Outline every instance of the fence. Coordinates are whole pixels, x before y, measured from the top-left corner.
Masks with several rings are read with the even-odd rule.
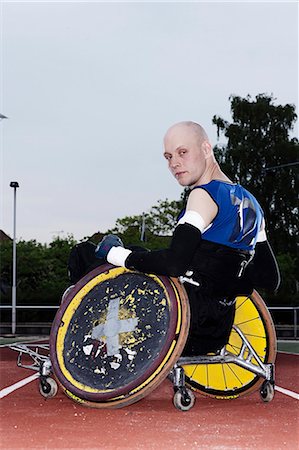
[[[298,316],[297,312],[299,308],[299,307],[291,307],[279,306],[277,307],[269,307],[267,308],[271,311],[280,311],[278,310],[285,311],[292,311],[293,313],[293,317],[292,324],[290,324],[292,327],[292,336],[289,336],[296,340],[298,336]],[[276,329],[277,335],[281,329],[285,328],[285,325],[276,323],[275,318],[274,319],[274,324]],[[273,313],[272,316],[273,318]]]
[[[287,311],[292,312],[292,318],[291,323],[285,324],[280,324],[276,322],[275,317],[273,317],[276,330],[278,337],[282,338],[285,337],[289,339],[298,339],[298,316],[297,312],[299,308],[299,306],[295,307],[277,306],[279,307],[267,307],[272,312],[279,311]],[[17,328],[29,328],[35,325],[31,323],[14,322],[10,323],[2,324],[1,329],[3,334],[3,329],[10,329],[13,335],[15,333]],[[49,305],[18,305],[14,307],[17,310],[25,310],[31,309],[35,310],[58,309],[60,305],[51,306]],[[42,322],[38,324],[41,328],[48,328],[52,325],[47,322]],[[0,309],[9,309],[13,310],[13,305],[0,305]],[[283,332],[288,334],[287,336],[283,336]]]

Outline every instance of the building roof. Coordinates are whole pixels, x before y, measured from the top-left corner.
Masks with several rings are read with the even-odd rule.
[[[6,234],[3,230],[0,230],[0,242],[7,241],[12,241],[12,238]]]

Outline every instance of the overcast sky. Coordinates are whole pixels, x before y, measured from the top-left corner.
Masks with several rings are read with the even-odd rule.
[[[9,187],[10,181],[19,181],[20,187],[17,192],[17,238],[49,243],[55,235],[65,236],[69,232],[78,240],[97,231],[105,231],[114,225],[117,218],[144,213],[160,199],[178,199],[182,190],[170,174],[162,156],[164,132],[174,123],[183,120],[191,120],[201,123],[206,129],[213,145],[217,143],[216,128],[212,123],[213,114],[231,120],[229,95],[254,96],[260,93],[274,94],[277,104],[298,104],[298,2],[147,2],[118,3],[90,2],[1,2],[1,67],[0,112],[10,118],[0,122],[1,146],[1,229],[13,236],[13,189]]]

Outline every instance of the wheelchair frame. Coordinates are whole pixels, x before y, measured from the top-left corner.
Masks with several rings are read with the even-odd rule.
[[[195,398],[194,394],[186,385],[184,368],[182,366],[190,364],[219,364],[231,363],[235,364],[257,375],[265,380],[260,389],[260,394],[263,401],[268,402],[273,399],[275,382],[274,375],[274,363],[264,363],[260,358],[248,340],[239,328],[233,324],[233,328],[242,340],[242,346],[238,355],[228,352],[224,346],[216,355],[202,355],[194,357],[180,357],[168,376],[173,384],[174,394],[173,401],[176,408],[185,411],[190,409],[195,404]],[[49,356],[41,353],[41,351],[49,351],[49,344],[37,344],[33,345],[25,344],[13,344],[8,347],[18,352],[17,363],[18,367],[39,371],[39,387],[41,395],[46,398],[50,398],[55,396],[57,392],[57,384],[52,377],[52,365]],[[33,361],[32,365],[23,363],[22,359],[24,355],[29,356]],[[259,364],[257,365],[252,362],[253,358]]]
[[[245,311],[253,316],[245,321],[250,323],[249,330],[255,330],[252,320],[257,321],[262,336],[256,336],[244,332],[240,329],[244,324],[244,312],[240,312],[241,322],[235,321],[232,328],[231,336],[235,333],[240,341],[234,344],[230,342],[215,354],[186,357],[178,357],[173,367],[166,365],[163,376],[169,378],[173,384],[174,393],[173,402],[176,408],[184,411],[188,410],[194,405],[195,399],[194,390],[202,394],[221,399],[232,399],[260,388],[260,394],[263,401],[268,402],[273,399],[275,382],[274,375],[274,364],[276,353],[276,340],[275,329],[270,315],[262,299],[256,291],[249,297],[237,297],[235,301],[241,300],[239,307],[245,304],[250,299],[249,306],[245,306]],[[39,388],[41,395],[47,398],[54,397],[58,389],[57,383],[52,377],[53,371],[49,351],[49,344],[13,344],[8,346],[19,353],[17,359],[17,366],[33,370],[39,371]],[[205,386],[199,378],[188,378],[188,367],[195,367],[203,365],[212,366],[217,364],[222,366],[233,364],[256,376],[253,380],[249,379],[244,383],[240,380],[240,387],[229,386],[222,389],[218,387],[217,383]],[[90,402],[82,400],[87,406],[104,407],[120,407],[133,402],[115,402],[115,406],[108,402]],[[186,303],[186,292],[181,283],[194,281],[189,279],[178,280],[172,279],[173,283],[180,289],[180,294]],[[252,337],[261,338],[262,344],[257,345],[261,354],[259,354],[245,334]],[[30,356],[32,364],[23,363],[23,355]],[[74,397],[75,401],[80,401],[78,397]],[[230,345],[233,351],[227,350]],[[187,307],[185,314],[189,314]],[[135,401],[143,397],[139,396]],[[158,386],[157,382],[154,387]]]
[[[265,380],[260,389],[260,396],[264,402],[268,402],[272,400],[274,396],[275,378],[275,368],[273,363],[264,364],[250,343],[242,332],[237,326],[233,325],[233,328],[238,334],[242,340],[242,346],[238,355],[233,354],[226,350],[225,345],[216,355],[203,355],[188,357],[181,357],[175,365],[168,378],[173,382],[174,394],[173,402],[176,408],[180,410],[189,410],[194,404],[195,400],[193,392],[186,387],[185,372],[183,366],[188,365],[225,364],[233,363],[257,375]],[[252,362],[253,357],[258,364],[258,366]],[[222,398],[224,397],[214,395],[217,398]],[[248,356],[245,356],[247,350]]]

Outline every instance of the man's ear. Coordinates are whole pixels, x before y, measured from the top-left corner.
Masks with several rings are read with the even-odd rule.
[[[204,153],[206,159],[207,158],[210,156],[211,156],[212,152],[212,148],[211,144],[207,141],[206,140],[202,142],[202,149]]]

